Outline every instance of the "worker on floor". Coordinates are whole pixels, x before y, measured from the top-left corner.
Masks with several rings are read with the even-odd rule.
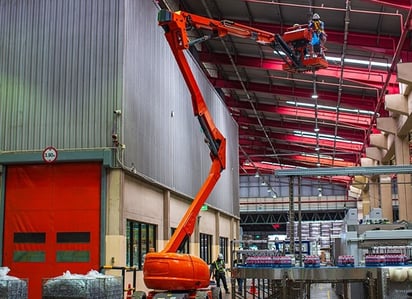
[[[220,287],[220,281],[222,281],[226,294],[230,294],[227,284],[226,275],[226,269],[225,262],[223,258],[223,254],[219,253],[221,254],[218,254],[218,258],[211,264],[210,271],[211,276],[213,275],[214,278],[216,282],[217,287]]]
[[[240,294],[242,294],[243,286],[243,278],[236,277],[238,278],[236,278],[237,286],[237,292]],[[238,267],[241,263],[241,259],[235,259],[233,262],[235,267]]]

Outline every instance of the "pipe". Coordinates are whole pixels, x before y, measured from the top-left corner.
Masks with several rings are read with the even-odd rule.
[[[277,152],[262,122],[255,106],[252,101],[251,97],[241,77],[240,73],[232,56],[224,40],[220,38],[221,41],[225,49],[225,51],[228,56],[232,66],[234,68],[236,76],[238,79],[245,93],[255,115],[259,125],[261,128],[279,164],[280,165],[281,165],[280,160],[277,156]],[[202,0],[202,3],[210,19],[211,17],[212,19],[212,15],[205,1],[206,0]]]
[[[327,82],[323,81],[320,82],[317,82],[317,85],[335,86],[339,86],[346,87],[354,89],[361,89],[365,90],[365,89],[369,90],[376,91],[379,89],[375,87],[369,87],[352,85]],[[297,82],[308,83],[313,83],[313,81],[304,79],[293,78],[289,77],[271,76],[269,76],[269,78],[274,79],[284,80]]]
[[[301,185],[301,177],[296,178],[298,179],[298,228],[299,248],[299,266],[303,267],[302,266],[303,264],[302,245],[302,203],[301,192],[302,194]]]
[[[312,12],[313,9],[324,10],[347,12],[347,8],[344,9],[340,8],[333,7],[317,6],[300,4],[282,3],[265,1],[261,0],[244,0],[244,2],[249,2],[254,3],[271,5],[286,6],[292,7],[307,8]],[[351,9],[349,6],[349,12],[353,13],[368,14],[382,15],[391,16],[395,16],[400,18],[400,25],[402,29],[402,27],[404,23],[403,20],[403,15],[397,12],[395,13],[380,12],[364,10]],[[403,8],[407,9],[407,6]]]
[[[302,153],[302,151],[289,151],[291,152],[280,154],[277,155],[280,156],[284,156],[282,157],[288,156],[301,155]],[[272,155],[262,154],[252,154],[246,156],[253,157],[258,157],[256,158],[263,157],[272,157]],[[344,155],[352,155],[352,153],[350,152],[340,151],[342,152],[336,152],[337,154]],[[327,151],[322,154],[323,155],[332,155],[333,153],[334,152],[329,152]],[[252,162],[251,162],[252,164],[254,163]]]
[[[271,1],[255,0],[244,0],[242,1],[246,2],[271,5],[284,6],[295,7],[304,8],[308,8],[312,11],[313,9],[324,10],[338,11],[345,12],[348,10],[346,9],[333,7],[317,6],[301,4],[283,3],[275,2]],[[349,8],[350,12],[366,14],[373,14],[380,15],[395,16],[401,17],[403,16],[399,13],[394,13],[380,12],[364,10],[359,10],[355,9],[353,10]]]
[[[342,48],[341,65],[341,69],[339,81],[337,105],[335,128],[335,136],[338,136],[338,123],[339,115],[340,111],[339,108],[341,104],[342,92],[343,81],[344,71],[344,63],[346,52],[349,27],[350,19],[350,0],[346,0],[345,24],[344,35],[344,39]],[[333,153],[332,157],[335,157],[336,147],[337,142],[336,137],[334,140]],[[333,161],[332,164],[333,166]]]
[[[295,236],[294,229],[295,214],[294,207],[294,178],[293,176],[289,176],[289,212],[290,234],[290,252],[294,253],[295,252],[295,248],[294,243],[295,245],[294,234]]]
[[[301,204],[305,204],[330,203],[342,203],[353,202],[357,202],[359,201],[355,199],[351,200],[350,199],[342,200],[331,200],[328,199],[324,200],[312,200],[314,201],[308,200],[301,200],[300,202]],[[240,202],[240,206],[245,205],[245,206],[250,205],[280,205],[289,204],[289,201],[281,201],[277,200],[275,201],[271,200],[273,201],[259,202]],[[329,196],[323,196],[326,198]],[[278,199],[280,199],[279,196]]]
[[[391,2],[379,0],[369,0],[367,1],[372,2],[381,5],[391,6],[402,9],[410,9],[410,6],[403,5],[401,4],[397,4],[393,2],[396,2],[392,0]]]
[[[271,186],[270,181],[266,181],[264,178],[264,177],[259,170],[259,167],[254,163],[250,157],[240,145],[239,148],[246,157],[246,158],[255,170],[259,177],[262,177],[263,182],[267,185],[268,189],[277,197],[278,195],[274,188],[274,187]],[[245,173],[248,174],[248,171],[242,167],[244,166],[242,165],[240,165],[240,166]]]

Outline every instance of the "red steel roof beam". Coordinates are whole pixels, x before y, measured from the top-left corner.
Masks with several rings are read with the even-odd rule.
[[[375,34],[366,34],[362,33],[350,32],[348,36],[348,47],[356,47],[362,49],[362,48],[369,51],[387,55],[389,56],[393,56],[395,52],[396,46],[399,40],[399,37],[377,35]],[[263,30],[271,32],[281,32],[285,31],[285,26],[274,24],[254,22],[252,23],[247,23],[248,25]],[[342,44],[344,39],[344,33],[340,31],[336,31],[327,29],[328,38],[326,43],[333,43]],[[401,55],[407,55],[408,49],[406,46],[402,49]],[[234,22],[246,24],[244,21],[234,20]]]
[[[348,162],[335,159],[329,159],[320,157],[318,160],[318,158],[314,156],[309,156],[295,155],[288,158],[295,160],[310,162],[311,164],[315,164],[319,162],[322,166],[346,167],[351,167],[356,166],[356,164],[352,162]]]
[[[380,89],[385,81],[387,73],[386,71],[376,70],[365,70],[365,68],[358,68],[345,66],[343,78],[346,80],[373,88]],[[240,56],[236,56],[235,63],[241,67],[250,67],[260,69],[279,71],[283,71],[283,61],[279,59],[265,59],[253,57]],[[199,58],[203,63],[222,64],[229,65],[232,63],[226,54],[199,52]],[[322,69],[317,71],[317,75],[336,78],[340,75],[341,70],[339,66],[329,65],[328,69]],[[395,93],[398,92],[398,84],[395,77],[391,81],[391,87]],[[286,76],[284,79],[287,80]]]
[[[251,165],[244,165],[243,163],[242,169],[246,170],[248,175],[255,174],[256,172],[256,167],[258,168],[262,175],[263,174],[273,174],[274,170],[285,169],[296,169],[296,167],[281,166],[262,163],[258,163],[254,162],[254,167]],[[344,183],[346,184],[351,182],[352,178],[349,176],[333,176],[325,178],[321,177],[320,180],[324,180],[329,181]],[[239,174],[242,175],[242,173]]]
[[[342,151],[345,150],[352,151],[350,152],[356,151],[360,152],[362,149],[362,144],[352,143],[348,142],[336,141],[336,145],[334,140],[327,140],[320,138],[319,141],[319,147],[336,148]],[[269,136],[270,138],[275,139],[286,141],[295,144],[308,144],[314,146],[316,145],[316,139],[311,137],[301,136],[286,134],[275,133],[271,133]],[[244,135],[250,136],[251,132],[249,131],[243,131],[241,128],[239,131],[239,136]],[[259,132],[255,132],[254,135],[258,136],[260,134],[262,138],[264,133]]]
[[[253,158],[253,160],[263,160],[267,162],[278,163],[279,159],[283,160],[288,159],[296,153],[297,154],[302,155],[300,154],[314,155],[314,145],[303,144],[299,145],[292,146],[291,144],[282,144],[278,143],[276,144],[277,156],[267,154],[270,149],[266,146],[258,147],[258,144],[249,142],[251,141],[241,141],[242,149],[247,152],[247,156],[242,156],[243,153],[239,152],[239,157],[244,157],[245,160],[249,158]],[[337,159],[355,164],[357,164],[357,157],[359,155],[352,152],[346,151],[339,151],[339,153],[333,153],[333,149],[322,147],[319,153],[326,156],[332,156]],[[311,151],[307,148],[311,145]],[[262,157],[261,159],[258,157]],[[311,164],[315,164],[315,162]]]
[[[307,153],[308,154],[314,154],[314,148],[316,144],[291,144],[284,141],[277,142],[275,148],[276,146],[277,155],[269,153],[270,151],[267,145],[264,141],[256,140],[249,140],[248,138],[240,137],[239,139],[242,149],[246,151],[248,156],[252,158],[258,157],[264,157],[264,159],[274,159],[278,156],[280,157],[288,155]],[[329,155],[334,154],[335,157],[348,161],[356,162],[359,153],[352,152],[345,150],[340,151],[327,148],[320,148],[320,153],[325,155]],[[239,156],[242,156],[243,152],[239,152]]]
[[[305,98],[307,99],[311,97],[311,92],[307,89],[298,88],[294,88],[293,91],[289,87],[272,85],[260,83],[247,82],[247,87],[249,91],[261,92],[270,94],[294,97],[295,98]],[[351,107],[355,107],[359,108],[359,105],[362,104],[362,109],[374,111],[376,104],[376,97],[368,96],[361,97],[354,95],[344,94],[342,96],[341,103],[347,105]],[[209,78],[212,84],[216,88],[225,88],[243,90],[240,81],[230,80],[226,80],[214,78]],[[331,102],[336,105],[337,97],[336,92],[318,91],[317,93],[320,99]]]
[[[412,5],[410,0],[398,0],[394,1],[374,0],[364,0],[364,1],[382,5],[385,6],[390,6],[401,9],[410,9]]]
[[[314,131],[314,124],[305,124],[301,122],[297,122],[293,120],[285,121],[286,120],[278,121],[274,121],[265,119],[263,122],[264,126],[274,128],[275,131],[277,127],[281,131],[290,130],[312,132]],[[356,128],[349,128],[339,127],[339,136],[350,140],[362,142],[365,138],[366,130],[360,130]],[[249,117],[237,117],[236,122],[241,126],[256,126],[258,125],[255,118]],[[332,123],[330,126],[325,126],[323,122],[319,126],[321,134],[333,135],[335,134],[335,130]]]
[[[264,112],[297,117],[311,119],[315,119],[315,110],[309,108],[295,107],[275,106],[267,104],[259,104],[255,106],[260,110],[258,111],[264,111]],[[342,124],[347,124],[362,130],[367,128],[371,125],[372,116],[363,115],[354,113],[339,112],[338,118],[338,122]],[[318,120],[330,121],[335,123],[336,119],[336,111],[326,111],[318,108],[317,115]],[[250,104],[245,101],[224,101],[229,107],[238,109],[247,110],[251,109]]]

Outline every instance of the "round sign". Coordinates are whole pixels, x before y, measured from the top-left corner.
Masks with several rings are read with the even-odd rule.
[[[42,155],[43,160],[47,163],[51,163],[55,161],[56,161],[58,155],[57,150],[53,147],[51,146],[44,149]]]

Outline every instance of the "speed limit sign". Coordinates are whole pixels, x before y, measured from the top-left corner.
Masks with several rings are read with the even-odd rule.
[[[47,163],[52,163],[57,160],[58,153],[55,147],[49,146],[43,150],[42,155],[43,160]]]

